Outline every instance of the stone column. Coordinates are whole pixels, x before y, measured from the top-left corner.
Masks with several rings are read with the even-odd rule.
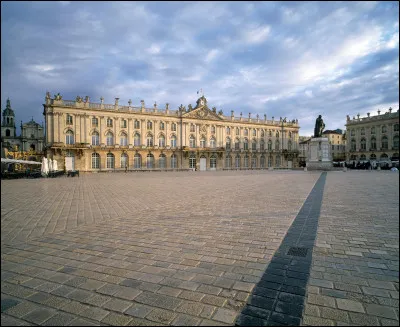
[[[146,145],[145,133],[146,127],[147,129],[146,120],[144,119],[140,119],[140,130],[141,146],[144,145]]]

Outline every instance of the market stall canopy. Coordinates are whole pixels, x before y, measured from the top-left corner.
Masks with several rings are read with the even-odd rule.
[[[15,159],[1,158],[1,163],[8,163],[25,164],[33,164],[40,165],[43,163],[34,161],[19,160]]]

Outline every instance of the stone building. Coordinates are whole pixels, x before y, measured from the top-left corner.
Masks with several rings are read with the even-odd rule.
[[[327,130],[323,132],[323,137],[327,137],[329,141],[331,148],[332,160],[335,161],[345,161],[346,159],[346,142],[345,135],[344,133],[343,135],[341,130]]]
[[[361,161],[366,161],[386,163],[393,161],[399,160],[399,110],[393,113],[391,107],[387,112],[381,115],[378,109],[378,115],[370,116],[370,113],[367,113],[367,117],[360,118],[360,115],[351,119],[348,115],[346,124],[347,132],[346,155],[346,162],[351,163]]]
[[[140,107],[133,106],[130,99],[127,106],[120,105],[117,97],[114,104],[104,104],[102,97],[100,103],[91,103],[88,96],[84,99],[78,96],[74,101],[62,99],[59,94],[52,99],[47,92],[44,107],[47,152],[50,157],[57,160],[60,169],[64,168],[65,157],[72,157],[73,169],[84,171],[95,171],[125,169],[184,169],[209,170],[232,169],[259,169],[271,167],[288,168],[297,166],[298,142],[298,132],[299,128],[297,120],[287,121],[283,119],[277,120],[257,117],[235,117],[232,110],[230,116],[225,116],[214,107],[209,109],[206,97],[202,96],[197,100],[195,106],[189,105],[187,110],[182,104],[177,110],[170,110],[167,102],[165,109],[158,108],[156,102],[152,108],[146,108],[143,99]]]

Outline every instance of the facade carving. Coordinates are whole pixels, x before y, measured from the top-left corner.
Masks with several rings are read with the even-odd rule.
[[[297,167],[299,126],[297,120],[268,120],[265,114],[264,119],[235,117],[232,110],[230,116],[224,116],[222,110],[210,109],[204,96],[199,98],[194,107],[189,104],[188,109],[182,105],[176,110],[170,109],[167,103],[164,110],[155,105],[151,108],[146,108],[143,99],[140,106],[135,108],[129,100],[129,106],[120,105],[117,97],[114,104],[105,104],[102,97],[100,103],[91,103],[88,96],[84,102],[80,101],[63,100],[61,95],[57,94],[53,99],[46,96],[44,107],[46,126],[46,143],[48,155],[58,161],[59,169],[63,169],[66,156],[73,157],[74,169],[85,171],[92,171],[122,169],[185,169],[210,170],[233,169],[266,169],[270,167],[288,168]]]

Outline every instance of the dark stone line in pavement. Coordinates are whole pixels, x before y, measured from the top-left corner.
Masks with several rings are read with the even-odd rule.
[[[313,249],[318,229],[318,225],[327,173],[323,171],[293,222],[281,244],[260,280],[255,287],[248,302],[235,322],[236,326],[247,326],[254,325],[265,326],[282,324],[287,325],[300,325],[303,312],[307,285],[311,267]]]
[[[1,299],[1,313],[2,313],[7,310],[22,302],[12,299]]]

